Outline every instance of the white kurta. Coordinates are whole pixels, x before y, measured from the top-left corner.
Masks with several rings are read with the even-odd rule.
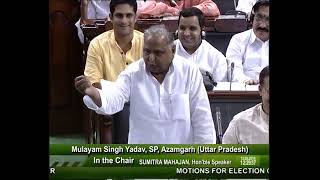
[[[102,105],[99,109],[88,96],[84,96],[84,103],[91,109],[101,114],[113,114],[121,110],[126,102],[130,101],[129,133],[128,144],[202,144],[204,143],[209,144],[216,143],[216,135],[213,122],[208,96],[204,87],[201,73],[195,65],[176,55],[161,85],[150,73],[146,71],[145,64],[142,59],[129,65],[119,76],[116,82],[111,82],[102,80],[102,90],[99,91],[102,101]]]
[[[234,68],[233,81],[243,82],[250,79],[259,80],[259,74],[263,68],[269,65],[269,40],[265,42],[262,41],[256,37],[252,29],[239,33],[233,36],[230,41],[229,45],[227,49],[226,56],[227,59],[235,64]]]
[[[227,81],[227,70],[228,68],[226,59],[224,55],[205,40],[202,40],[202,43],[194,53],[190,55],[187,52],[182,45],[179,39],[175,41],[176,47],[176,54],[185,58],[193,62],[199,66],[199,68],[203,69],[211,73],[212,73],[214,80],[217,82]]]
[[[255,106],[239,113],[232,119],[223,137],[223,144],[269,144],[269,116],[262,109],[262,104],[260,103]]]

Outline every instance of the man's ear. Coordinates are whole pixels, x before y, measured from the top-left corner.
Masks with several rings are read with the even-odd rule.
[[[259,83],[258,87],[258,91],[260,96],[262,96],[262,87]]]
[[[109,18],[112,23],[113,17],[113,16],[110,12],[109,17]]]
[[[134,22],[136,23],[138,18],[138,14],[135,14],[135,18]]]

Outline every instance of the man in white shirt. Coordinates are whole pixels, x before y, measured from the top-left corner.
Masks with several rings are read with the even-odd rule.
[[[204,17],[202,11],[195,7],[183,9],[180,13],[178,23],[178,28],[177,32],[178,38],[175,42],[176,46],[176,54],[183,57],[188,60],[193,62],[199,66],[199,68],[209,72],[213,75],[213,79],[217,82],[222,81],[227,81],[227,63],[226,59],[224,55],[205,40],[203,39],[205,35],[203,30],[204,26]]]
[[[234,35],[230,41],[228,48],[227,47],[226,57],[229,61],[234,62],[234,68],[233,81],[243,82],[247,84],[258,84],[258,79],[260,71],[265,67],[269,65],[269,0],[259,0],[254,6],[252,10],[254,14],[252,18],[253,24],[253,28],[249,30]]]
[[[238,3],[238,4],[236,8],[236,10],[244,12],[249,16],[251,12],[252,8],[257,1],[258,0],[239,0]]]
[[[262,98],[262,102],[253,107],[241,112],[234,116],[229,125],[223,137],[222,143],[225,144],[269,144],[269,65],[261,71],[259,79],[260,83],[259,88],[259,93]]]
[[[82,5],[84,7],[84,11],[81,11],[82,15],[85,19],[108,19],[110,12],[110,0],[81,0],[81,7]],[[82,30],[80,26],[80,20],[82,19],[79,19],[75,24],[76,28],[77,26],[78,35],[79,39],[82,44],[84,43],[84,35]]]
[[[144,32],[144,41],[143,58],[129,65],[119,76],[116,82],[102,80],[102,90],[94,88],[85,76],[80,76],[75,79],[75,86],[78,91],[84,95],[84,102],[87,107],[101,114],[113,114],[119,111],[124,107],[124,103],[130,101],[129,133],[128,144],[135,144],[209,144],[216,143],[216,136],[211,111],[207,94],[202,81],[202,76],[197,66],[179,56],[174,56],[175,50],[172,34],[167,31],[164,25],[156,25],[151,27]]]

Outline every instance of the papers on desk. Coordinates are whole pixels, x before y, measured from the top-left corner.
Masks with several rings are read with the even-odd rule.
[[[178,20],[179,16],[166,16],[161,19],[165,20]]]
[[[232,81],[231,87],[231,91],[258,91],[258,85],[246,85],[245,83],[233,82]],[[214,91],[229,91],[230,89],[230,82],[218,82],[216,87],[214,87]]]
[[[246,16],[245,15],[241,15],[237,14],[238,15],[220,15],[217,19],[217,20],[224,19],[246,19]]]
[[[244,15],[221,15],[215,19],[218,19],[216,20],[231,19],[246,19],[246,16]],[[166,16],[161,19],[165,20],[178,20],[179,16]]]

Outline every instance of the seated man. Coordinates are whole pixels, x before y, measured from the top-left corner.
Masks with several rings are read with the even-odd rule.
[[[87,107],[101,114],[113,114],[119,111],[124,107],[124,103],[130,101],[129,134],[128,144],[209,144],[216,143],[216,136],[207,93],[202,82],[202,76],[198,68],[192,63],[179,56],[175,56],[175,47],[173,40],[172,34],[165,29],[164,25],[155,25],[146,30],[144,34],[144,43],[143,56],[140,60],[129,65],[119,76],[116,82],[102,81],[102,90],[95,88],[85,76],[80,76],[75,78],[75,87],[80,93],[84,94],[84,102]]]
[[[269,0],[260,0],[254,5],[252,10],[254,14],[251,18],[253,21],[253,25],[252,29],[239,33],[233,36],[230,41],[229,45],[226,52],[226,58],[235,64],[234,70],[233,81],[237,81],[242,82],[249,84],[258,84],[259,72],[265,67],[269,65]]]
[[[137,19],[137,5],[136,0],[111,0],[110,5],[110,18],[112,23],[113,29],[100,34],[91,41],[88,48],[84,74],[88,79],[92,85],[98,88],[101,88],[100,80],[103,79],[111,81],[115,81],[120,73],[130,64],[135,61],[136,61],[142,57],[143,43],[143,33],[134,30],[134,26]],[[116,143],[120,142],[122,143],[126,143],[128,130],[128,120],[126,117],[120,120],[112,123],[113,128],[112,132],[113,136],[113,142]],[[112,120],[110,116],[104,116],[104,119]],[[107,134],[102,134],[105,140]]]
[[[84,11],[81,11],[82,15],[85,19],[107,19],[110,13],[110,7],[109,9],[110,1],[111,0],[82,0],[82,6],[84,6]],[[82,44],[84,43],[84,35],[82,30],[80,26],[80,18],[75,24],[77,28],[78,34],[79,39]]]
[[[241,112],[234,116],[229,125],[223,137],[222,143],[225,144],[269,144],[269,65],[261,71],[259,79],[260,80],[259,89],[259,93],[262,98],[262,102],[253,107]]]
[[[90,43],[88,49],[84,75],[87,76],[91,83],[96,87],[101,87],[100,80],[103,79],[111,81],[115,81],[120,73],[120,72],[124,70],[126,66],[142,57],[143,41],[143,33],[138,31],[134,30],[134,25],[137,19],[136,14],[137,9],[137,5],[136,0],[112,0],[110,3],[110,17],[113,27],[113,29],[103,33],[94,38]]]
[[[257,1],[258,0],[239,0],[238,3],[238,4],[236,8],[236,10],[244,12],[245,12],[249,17],[252,9],[252,8]]]
[[[184,9],[185,8],[195,7],[201,10],[204,14],[206,16],[218,17],[220,14],[220,12],[216,4],[211,0],[149,0],[144,4],[138,8],[138,14],[139,18],[159,17],[162,16],[178,16],[180,11]]]
[[[176,54],[185,58],[193,62],[198,65],[200,69],[210,72],[213,76],[214,81],[227,81],[227,64],[225,56],[204,39],[205,32],[203,31],[204,25],[204,17],[202,12],[198,8],[192,7],[182,10],[180,13],[178,23],[178,28],[177,32],[178,38],[175,42],[176,46]]]

